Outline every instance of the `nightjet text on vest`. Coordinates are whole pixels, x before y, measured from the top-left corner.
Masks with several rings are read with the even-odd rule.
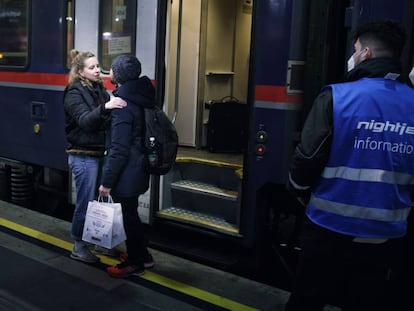
[[[403,154],[414,154],[414,146],[408,143],[407,141],[403,142],[393,142],[375,139],[370,136],[363,138],[355,136],[354,143],[354,149],[365,150],[371,150],[384,151]],[[372,120],[370,121],[362,121],[358,122],[356,129],[359,130],[365,130],[377,133],[391,132],[400,135],[414,135],[414,127],[406,125],[408,124],[404,122],[397,122],[393,123],[389,121],[383,122]]]
[[[397,133],[400,135],[407,134],[414,135],[414,127],[412,126],[407,126],[407,123],[395,122],[397,123],[392,123],[389,121],[383,122],[372,120],[370,121],[362,121],[358,122],[356,129],[361,129],[370,130],[373,132],[388,132],[386,131]]]

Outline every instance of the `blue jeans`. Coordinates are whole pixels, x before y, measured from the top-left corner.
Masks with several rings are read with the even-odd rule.
[[[86,155],[68,154],[68,163],[69,167],[72,172],[75,181],[76,191],[76,202],[72,222],[71,237],[75,240],[82,240],[82,236],[84,224],[88,203],[96,198],[98,170],[99,170],[99,158],[87,156]]]

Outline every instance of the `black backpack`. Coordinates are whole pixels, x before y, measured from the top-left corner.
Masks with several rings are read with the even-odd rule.
[[[148,170],[150,174],[157,175],[164,175],[168,173],[175,162],[177,153],[178,143],[178,136],[175,127],[164,111],[157,106],[150,108],[143,107],[145,123],[144,132],[144,146],[148,161]]]

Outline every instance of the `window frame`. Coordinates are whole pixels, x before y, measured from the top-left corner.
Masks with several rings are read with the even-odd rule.
[[[25,27],[26,41],[26,50],[22,52],[21,51],[15,52],[9,52],[12,53],[25,53],[25,59],[23,64],[7,64],[3,65],[0,61],[0,70],[3,71],[23,71],[27,69],[30,64],[31,46],[30,47],[31,37],[31,30],[30,32],[32,21],[31,17],[32,5],[32,1],[30,0],[20,0],[22,1],[26,1],[25,10],[26,8],[26,20],[25,18],[26,23]],[[0,54],[2,54],[1,50]]]
[[[110,10],[114,13],[115,12],[114,3],[120,1],[108,0],[101,0],[99,7],[99,20],[98,43],[98,57],[100,60],[101,66],[101,70],[104,74],[108,74],[109,72],[112,61],[116,56],[123,54],[129,54],[136,55],[137,22],[137,0],[123,0],[123,3],[132,4],[132,8],[127,6],[123,12],[125,12],[125,19],[128,21],[130,29],[125,32],[125,26],[122,30],[122,32],[114,32],[112,27],[109,32],[111,34],[109,39],[105,40],[104,38],[108,32],[104,26],[108,23],[103,19],[110,17],[112,21],[114,14],[107,14],[108,2],[112,5]],[[115,39],[118,38],[118,47],[120,51],[119,53],[111,53],[108,51],[104,51],[104,49],[109,49],[109,44],[111,39]],[[131,36],[129,44],[130,44],[130,51],[122,50],[123,46],[122,45],[122,34],[127,35],[129,30]]]

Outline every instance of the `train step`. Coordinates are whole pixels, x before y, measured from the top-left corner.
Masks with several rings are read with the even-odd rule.
[[[172,206],[207,215],[224,219],[230,223],[237,223],[238,209],[237,192],[233,190],[224,189],[211,184],[192,180],[179,180],[171,183]]]
[[[201,193],[210,195],[234,201],[237,199],[237,192],[232,190],[223,189],[219,187],[209,184],[197,181],[187,180],[180,180],[171,184],[172,189],[178,189],[187,190],[194,193]]]
[[[196,224],[206,228],[214,229],[228,234],[237,236],[239,235],[239,231],[237,226],[231,223],[220,217],[215,217],[207,214],[180,208],[174,207],[169,208],[158,211],[158,215],[168,219],[177,220],[181,222],[192,224]]]
[[[241,168],[240,165],[217,161],[209,161],[201,159],[185,157],[178,158],[174,168],[176,175],[175,180],[187,180],[198,181],[206,184],[215,185],[221,188],[228,189],[236,191],[240,183],[241,177],[235,172]]]

